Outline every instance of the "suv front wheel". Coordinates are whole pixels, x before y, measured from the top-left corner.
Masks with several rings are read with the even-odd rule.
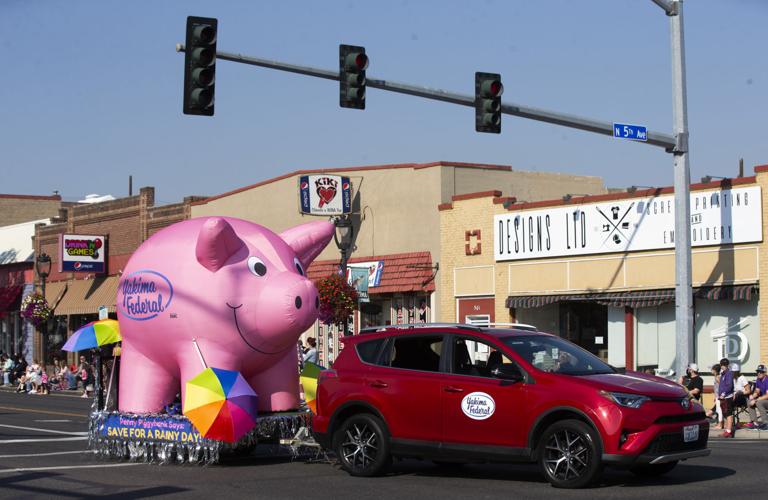
[[[369,414],[357,414],[345,420],[334,434],[333,441],[333,448],[343,469],[353,476],[375,476],[384,472],[391,462],[391,456],[389,450],[389,441],[383,422],[376,416]]]
[[[589,485],[599,477],[602,471],[601,448],[597,434],[590,426],[578,420],[563,420],[554,423],[545,430],[539,445],[538,454],[540,466],[545,477],[553,486],[561,488],[579,488]]]

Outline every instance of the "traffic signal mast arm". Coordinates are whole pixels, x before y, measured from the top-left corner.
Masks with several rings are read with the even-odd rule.
[[[613,122],[598,120],[511,103],[501,104],[501,113],[596,133],[614,137]],[[475,107],[475,95],[466,95],[441,90],[372,78],[368,77],[366,85],[373,88],[471,107]],[[216,55],[217,59],[230,61],[331,80],[340,81],[339,72],[297,65],[225,52],[217,51]],[[674,137],[667,134],[652,131],[648,131],[646,144],[662,147],[669,152],[673,152],[677,145]],[[177,44],[176,48],[178,52],[186,52],[183,44]]]

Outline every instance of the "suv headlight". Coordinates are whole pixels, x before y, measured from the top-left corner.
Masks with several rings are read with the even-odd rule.
[[[604,397],[621,406],[631,408],[639,408],[642,404],[651,399],[641,395],[622,393],[616,392],[600,391],[600,394]]]

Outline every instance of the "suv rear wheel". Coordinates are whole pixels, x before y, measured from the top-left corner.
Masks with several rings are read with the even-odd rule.
[[[545,477],[553,486],[561,488],[579,488],[589,485],[599,477],[602,471],[601,450],[599,438],[591,427],[578,420],[563,420],[554,423],[546,429],[540,442],[538,450],[539,463]]]
[[[353,476],[375,476],[384,472],[391,462],[391,456],[389,450],[389,440],[383,422],[376,416],[369,414],[357,414],[345,420],[334,434],[333,441],[333,448],[340,462],[343,469]]]

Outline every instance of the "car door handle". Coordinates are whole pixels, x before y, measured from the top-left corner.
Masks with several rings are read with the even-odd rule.
[[[443,389],[447,392],[454,393],[459,393],[464,392],[464,389],[463,389],[459,387],[452,386],[448,386]]]
[[[370,383],[370,386],[376,388],[387,388],[388,386],[388,384],[382,381],[378,380],[377,380]]]

